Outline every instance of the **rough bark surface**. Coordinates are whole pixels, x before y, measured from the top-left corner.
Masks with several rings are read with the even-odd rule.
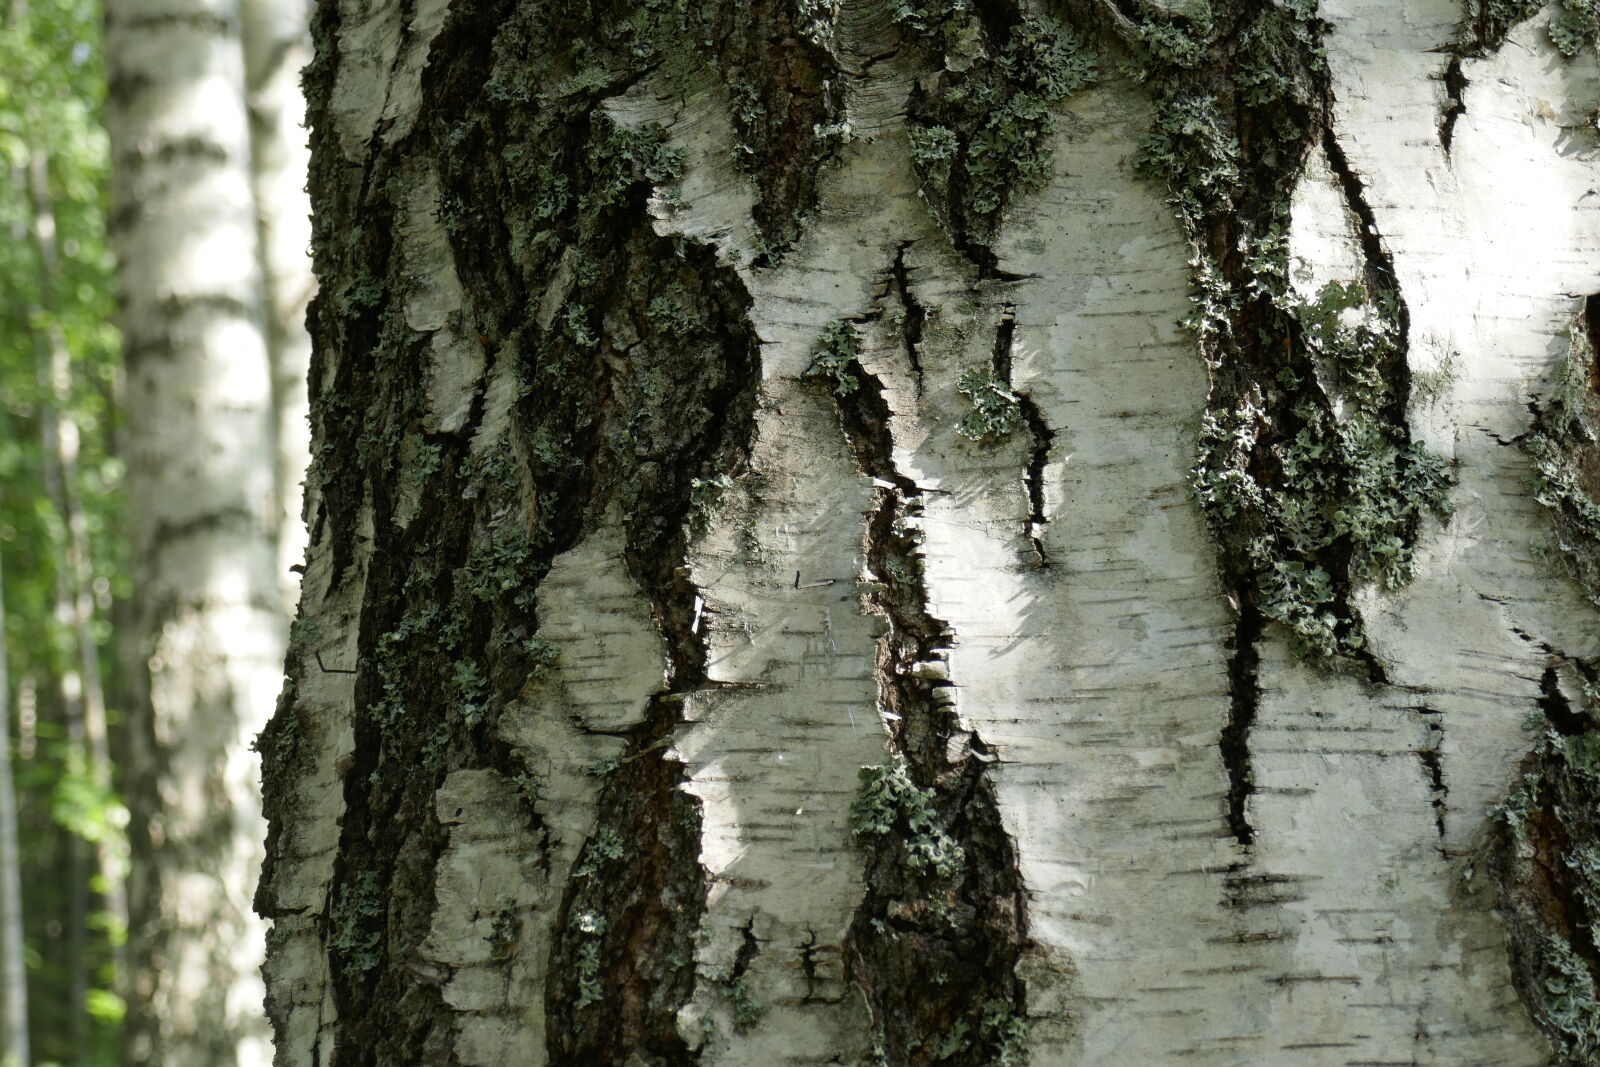
[[[1595,57],[1573,7],[1379,2],[1066,3],[593,5],[321,2],[309,72],[316,227],[310,556],[284,700],[263,740],[272,835],[258,905],[275,923],[266,976],[280,1063],[1493,1064],[1589,1063],[1600,1035],[1584,829],[1596,648],[1596,336]]]

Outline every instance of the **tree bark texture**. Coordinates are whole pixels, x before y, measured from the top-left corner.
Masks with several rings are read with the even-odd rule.
[[[1594,25],[1579,5],[1370,0],[717,4],[321,0],[308,72],[316,272],[308,563],[283,702],[262,740],[271,839],[257,906],[274,922],[266,973],[278,1064],[1532,1064],[1594,1062],[1599,1036],[1594,740],[1598,298]]]
[[[110,235],[116,256],[126,370],[127,516],[135,593],[131,679],[136,695],[128,716],[124,787],[130,814],[130,983],[125,1062],[180,1067],[263,1063],[271,1056],[261,1012],[264,927],[249,906],[262,852],[257,764],[248,749],[275,705],[285,638],[275,546],[278,526],[273,469],[274,429],[238,8],[231,0],[124,0],[107,5],[108,123],[114,174]]]

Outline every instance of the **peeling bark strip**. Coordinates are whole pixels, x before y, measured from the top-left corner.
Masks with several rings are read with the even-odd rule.
[[[890,738],[892,763],[862,770],[862,791],[851,811],[853,833],[866,851],[865,891],[846,940],[850,977],[866,994],[882,1056],[894,1065],[1015,1063],[1026,1053],[1026,989],[1016,970],[1028,942],[1025,901],[1013,845],[1004,828],[986,766],[995,757],[977,734],[963,731],[948,694],[951,627],[928,612],[919,538],[922,490],[896,466],[884,385],[855,359],[853,339],[823,355],[851,357],[829,375],[841,422],[862,472],[876,481],[876,504],[867,521],[864,548],[870,583],[863,595],[864,607],[890,624],[878,643],[876,666],[880,710]],[[869,322],[881,320],[884,300],[899,303],[899,333],[913,368],[922,325],[901,249]],[[997,336],[995,377],[1009,379],[1009,307]]]

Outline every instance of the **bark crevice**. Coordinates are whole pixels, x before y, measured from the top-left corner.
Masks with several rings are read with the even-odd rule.
[[[882,382],[852,357],[844,371],[856,387],[834,394],[843,429],[863,474],[877,481],[875,505],[867,517],[864,546],[869,578],[863,595],[866,608],[889,622],[875,655],[880,709],[889,738],[892,763],[863,770],[863,791],[851,812],[855,834],[865,852],[865,893],[844,944],[850,978],[866,996],[885,1061],[894,1064],[980,1064],[1019,1054],[1026,1043],[1026,987],[1016,971],[1028,944],[1025,896],[1014,845],[1004,827],[987,767],[996,757],[980,737],[964,728],[955,707],[947,652],[956,637],[948,624],[929,613],[918,527],[923,491],[894,463],[891,418]],[[902,260],[898,258],[878,307],[863,318],[876,322],[889,296],[911,302]]]

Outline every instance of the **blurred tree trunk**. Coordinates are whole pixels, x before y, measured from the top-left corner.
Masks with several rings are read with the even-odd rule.
[[[0,1048],[0,1063],[8,1067],[29,1067],[31,1060],[29,1036],[27,982],[20,874],[21,858],[18,843],[18,809],[12,758],[11,735],[12,708],[7,656],[4,639],[5,617],[3,586],[0,582],[0,994],[4,1041]]]
[[[520,0],[383,7],[322,0],[308,75],[317,296],[312,309],[310,544],[284,699],[261,741],[271,837],[257,905],[274,923],[266,975],[279,1064],[1075,1064],[1592,1063],[1600,1045],[1600,821],[1593,767],[1600,580],[1600,284],[1594,18],[1575,6],[1283,2],[580,5]]]
[[[256,764],[248,749],[278,694],[284,633],[276,555],[279,526],[274,479],[274,424],[239,10],[230,0],[118,0],[106,6],[107,118],[112,150],[111,243],[116,254],[126,372],[127,517],[135,599],[132,676],[138,694],[129,712],[126,790],[130,814],[130,996],[125,1062],[178,1067],[260,1063],[267,1057],[258,966],[264,950],[261,927],[248,908],[261,839]]]
[[[311,342],[305,326],[306,311],[315,287],[308,253],[310,233],[309,205],[305,191],[309,150],[298,74],[310,58],[308,0],[242,0],[247,93],[250,111],[252,184],[257,210],[265,299],[267,345],[272,372],[276,443],[275,483],[277,490],[279,575],[283,585],[285,617],[292,615],[299,595],[296,568],[304,560],[305,524],[301,514],[302,482],[310,455],[306,387]]]

